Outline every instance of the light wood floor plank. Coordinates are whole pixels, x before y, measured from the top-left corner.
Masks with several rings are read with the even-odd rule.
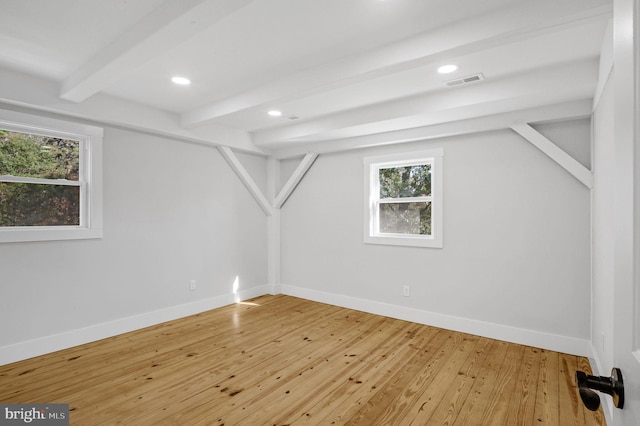
[[[552,402],[559,400],[559,374],[559,354],[551,351],[541,350],[541,357],[535,406],[534,417],[536,424],[552,426],[559,424],[559,405]]]
[[[423,383],[412,398],[407,392],[402,393],[403,397],[397,400],[396,405],[404,408],[396,411],[390,419],[392,424],[407,425],[415,425],[428,424],[436,409],[453,386],[455,391],[455,379],[459,376],[466,361],[475,352],[475,348],[481,344],[481,338],[457,333],[455,341],[455,346],[445,359],[443,357],[444,364],[437,369],[437,373],[429,383]]]
[[[559,354],[559,395],[560,399],[559,410],[559,420],[562,425],[582,425],[586,424],[585,417],[586,412],[577,392],[571,392],[571,389],[575,389],[575,372],[577,368],[577,362],[575,356],[564,354]]]
[[[451,425],[459,415],[466,400],[489,353],[489,349],[493,342],[491,339],[481,338],[476,347],[451,383],[448,390],[443,396],[439,404],[431,416],[428,421],[434,424]]]
[[[515,388],[510,400],[507,416],[506,424],[529,425],[535,424],[534,419],[535,405],[538,382],[541,354],[541,350],[537,348],[527,347],[524,352]]]
[[[489,405],[499,372],[505,358],[509,344],[505,342],[497,341],[493,341],[491,345],[487,350],[486,358],[473,384],[470,392],[453,424],[463,426],[474,424],[478,425],[482,424],[482,417]]]
[[[576,368],[590,372],[587,359],[401,321],[282,295],[262,297],[81,346],[0,367],[0,403],[69,403],[71,425],[349,425],[538,425],[605,425],[602,410],[591,412],[581,405],[574,382]]]

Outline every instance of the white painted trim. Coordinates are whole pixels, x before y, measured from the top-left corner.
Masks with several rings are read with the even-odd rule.
[[[521,123],[510,125],[513,130],[535,146],[557,163],[573,176],[590,189],[593,187],[593,176],[592,172],[544,136],[527,124]]]
[[[267,219],[267,268],[268,284],[275,285],[279,284],[281,277],[281,213],[280,209],[274,209],[271,215]]]
[[[559,352],[588,357],[591,351],[591,342],[587,340],[498,324],[405,307],[364,299],[282,284],[281,289],[282,294],[370,313],[456,331],[509,342],[551,350]]]
[[[271,205],[260,189],[232,150],[225,146],[219,146],[218,149],[251,194],[263,210],[269,217],[273,214]]]
[[[437,248],[443,248],[444,211],[443,202],[444,198],[443,171],[444,148],[433,148],[433,149],[414,152],[403,152],[385,155],[364,157],[363,162],[364,181],[363,230],[363,242],[369,244],[374,244]],[[426,198],[432,200],[432,235],[400,234],[386,234],[378,232],[378,219],[377,204],[381,202],[378,196],[379,188],[378,169],[385,167],[389,167],[420,164],[431,163],[432,167],[432,195]],[[420,201],[420,197],[405,198],[407,202]]]
[[[48,226],[4,227],[0,228],[0,243],[15,242],[48,241],[87,239],[98,239],[103,237],[103,169],[102,164],[103,128],[54,118],[0,109],[0,128],[13,131],[65,138],[80,141],[80,179],[77,183],[64,180],[48,180],[28,178],[4,177],[0,180],[12,182],[26,182],[43,184],[66,185],[79,186],[81,193],[80,226]]]
[[[271,216],[267,217],[267,275],[269,285],[273,286],[272,291],[275,292],[275,286],[279,284],[281,275],[281,212],[279,208],[273,208]],[[268,195],[270,199],[274,199],[277,189],[277,183],[280,177],[280,161],[270,156],[267,160],[267,185]]]
[[[300,182],[306,173],[313,164],[318,156],[318,153],[307,153],[285,184],[274,201],[274,208],[279,209],[286,201]]]
[[[613,61],[613,21],[609,20],[603,39],[600,56],[598,77],[598,81],[594,95],[592,111],[595,111],[600,100],[601,96],[612,73],[614,64]]]
[[[73,181],[65,179],[50,179],[38,178],[24,177],[8,175],[0,175],[0,182],[27,183],[60,186],[72,186],[81,187],[81,181]]]
[[[0,347],[0,365],[7,364],[83,344],[114,336],[147,327],[214,309],[269,293],[274,290],[271,286],[263,285],[241,290],[234,294],[230,293],[194,302],[173,306],[167,308],[132,316],[39,338]]]

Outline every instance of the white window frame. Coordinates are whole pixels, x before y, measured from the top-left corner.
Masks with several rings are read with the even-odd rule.
[[[443,248],[443,162],[444,152],[442,148],[428,150],[369,157],[364,157],[364,243],[437,248]],[[379,232],[378,217],[379,211],[378,206],[381,202],[379,196],[380,192],[379,183],[379,170],[385,168],[419,165],[420,164],[431,164],[431,197],[416,197],[386,200],[393,202],[421,202],[430,201],[432,205],[432,235],[384,233]]]
[[[80,186],[80,224],[75,226],[32,226],[0,227],[0,243],[63,240],[103,238],[102,189],[102,147],[103,129],[98,127],[12,111],[0,110],[0,128],[11,131],[48,136],[79,141],[80,173],[78,182],[64,180],[42,179],[8,176],[0,176],[0,182],[31,183]]]

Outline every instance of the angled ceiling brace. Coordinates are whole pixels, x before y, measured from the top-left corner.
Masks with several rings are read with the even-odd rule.
[[[525,122],[521,124],[512,124],[511,128],[551,158],[577,179],[584,184],[587,188],[592,189],[593,185],[593,176],[592,172],[544,136],[538,132]]]
[[[251,194],[266,214],[267,216],[271,216],[273,212],[271,205],[260,189],[234,153],[230,148],[221,145],[218,149]]]
[[[307,153],[291,176],[287,181],[274,201],[274,208],[279,209],[283,205],[309,169],[319,155],[316,153]]]
[[[287,181],[274,201],[273,207],[246,169],[239,160],[235,154],[229,147],[219,146],[218,148],[222,155],[263,210],[269,216],[273,216],[275,210],[280,209],[304,176],[319,155],[315,153],[307,153],[296,169]]]

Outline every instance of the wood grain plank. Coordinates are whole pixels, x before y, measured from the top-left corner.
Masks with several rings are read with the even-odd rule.
[[[562,425],[585,425],[585,411],[587,411],[579,398],[575,381],[575,372],[577,368],[576,356],[564,354],[559,354],[559,420]]]
[[[336,374],[335,379],[325,387],[324,392],[308,399],[304,408],[291,410],[283,416],[275,419],[277,424],[288,424],[296,421],[296,424],[321,424],[342,423],[343,416],[349,413],[349,409],[359,407],[372,396],[376,389],[385,384],[378,379],[388,377],[385,372],[399,369],[413,358],[416,353],[422,351],[422,347],[438,333],[437,329],[429,327],[425,328],[411,323],[404,323],[403,328],[394,333],[385,329],[386,339],[376,344],[374,349],[368,358],[359,360],[361,366]],[[303,412],[310,415],[296,418],[296,412]],[[403,344],[408,340],[413,341],[408,344]],[[336,413],[340,413],[339,417],[335,418]],[[361,388],[368,389],[364,393]],[[415,331],[421,331],[418,335]]]
[[[537,348],[526,347],[522,358],[519,372],[514,391],[510,398],[509,408],[507,413],[506,424],[530,425],[534,424],[535,403],[538,384],[539,370],[540,366],[541,350]]]
[[[538,381],[538,388],[536,394],[536,399],[534,413],[534,419],[536,424],[553,426],[559,424],[559,407],[555,402],[559,400],[559,353],[545,350],[541,350],[541,357]]]
[[[264,424],[327,425],[425,424],[488,425],[500,424],[605,425],[601,409],[593,414],[582,406],[573,382],[576,369],[590,371],[588,359],[497,341],[282,295],[268,295],[73,348],[0,367],[0,401],[7,403],[59,402],[71,404],[70,424],[123,425],[257,425]]]
[[[459,415],[464,404],[472,388],[489,353],[489,348],[494,342],[490,339],[482,338],[478,342],[475,348],[450,384],[441,401],[428,420],[428,423],[444,425],[451,425]]]
[[[459,334],[458,339],[458,344],[453,348],[444,365],[438,368],[432,381],[422,384],[414,395],[410,395],[407,391],[402,393],[402,399],[398,400],[407,408],[393,416],[394,423],[401,425],[413,425],[428,424],[432,416],[444,397],[449,395],[452,388],[456,383],[456,378],[465,374],[462,370],[465,363],[474,352],[476,347],[482,344],[482,340],[475,336]]]
[[[390,372],[392,376],[384,386],[380,387],[374,396],[352,417],[348,419],[345,424],[350,425],[369,425],[376,421],[383,422],[383,418],[389,418],[396,411],[401,408],[397,403],[397,399],[401,398],[405,395],[414,395],[421,383],[430,382],[435,378],[437,372],[446,362],[461,336],[455,335],[447,331],[443,330],[438,333],[438,338],[433,341],[434,345],[416,353],[413,358],[404,363],[404,367]]]
[[[474,382],[466,400],[464,402],[458,415],[452,424],[458,425],[481,424],[484,413],[489,406],[490,400],[497,381],[498,375],[510,346],[508,343],[500,341],[493,341],[487,351],[485,360]]]

